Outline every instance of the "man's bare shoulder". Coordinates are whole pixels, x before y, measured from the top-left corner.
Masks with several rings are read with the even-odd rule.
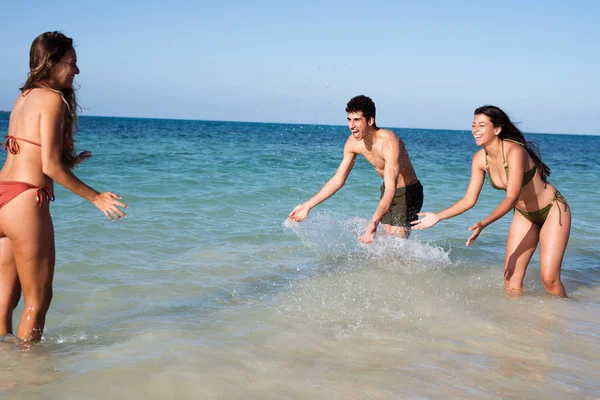
[[[388,143],[398,144],[399,146],[403,146],[403,143],[401,139],[397,134],[390,130],[381,128],[377,131],[377,139],[384,143]]]
[[[398,134],[388,129],[380,128],[377,131],[377,133],[378,137],[385,140],[397,140],[401,141],[401,139]]]
[[[358,141],[354,138],[352,134],[350,134],[347,139],[344,146],[345,151],[353,152],[353,153],[357,152],[357,150],[362,143]]]
[[[397,136],[394,132],[388,129],[383,128],[379,128],[377,131],[377,134],[383,136]]]

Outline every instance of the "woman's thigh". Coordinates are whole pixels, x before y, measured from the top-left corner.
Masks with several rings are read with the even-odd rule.
[[[19,280],[26,302],[28,294],[35,295],[42,295],[51,286],[54,270],[55,257],[54,238],[54,231],[49,209],[49,205],[46,201],[40,208],[36,201],[36,190],[28,190],[16,197],[10,202],[0,209],[0,229],[10,240]]]
[[[520,213],[515,212],[508,233],[506,247],[505,270],[505,280],[516,286],[521,287],[529,263],[538,243],[539,237],[539,227],[535,225],[521,215]]]
[[[565,211],[565,205],[560,202],[555,202],[541,230],[540,237],[540,272],[542,279],[551,279],[549,280],[559,279],[564,254],[569,240],[571,225],[571,212],[569,207],[567,206]]]

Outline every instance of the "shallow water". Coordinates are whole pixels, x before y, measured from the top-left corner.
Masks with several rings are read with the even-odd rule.
[[[377,204],[381,180],[364,160],[359,160],[344,189],[312,212],[302,225],[284,222],[292,207],[315,193],[337,168],[347,133],[346,127],[82,117],[78,146],[94,153],[75,173],[96,189],[116,191],[130,206],[127,219],[111,224],[90,204],[59,187],[52,208],[57,240],[57,266],[54,297],[42,343],[25,350],[6,338],[0,341],[0,397],[25,399],[138,398],[382,399],[411,398],[532,398],[600,398],[600,375],[595,367],[600,359],[600,277],[596,194],[600,137],[531,135],[541,146],[544,159],[553,169],[551,180],[567,198],[573,211],[573,230],[563,269],[563,280],[570,299],[556,299],[543,292],[536,255],[525,279],[525,296],[511,298],[503,293],[502,268],[509,215],[486,229],[474,245],[466,248],[467,228],[492,210],[503,194],[486,186],[472,211],[426,231],[416,232],[407,240],[379,235],[372,245],[362,245],[356,240]],[[476,148],[468,132],[393,129],[403,137],[425,191],[425,210],[437,211],[462,196],[467,185],[471,157]],[[6,114],[0,114],[0,132],[6,132]]]

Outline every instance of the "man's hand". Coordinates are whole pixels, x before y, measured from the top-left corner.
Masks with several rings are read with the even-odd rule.
[[[296,206],[289,215],[288,217],[291,221],[296,222],[300,222],[304,220],[308,215],[310,211],[310,207],[306,206],[305,203],[303,203]]]
[[[358,239],[361,243],[368,244],[373,242],[376,234],[377,225],[372,222],[367,225],[365,234]]]

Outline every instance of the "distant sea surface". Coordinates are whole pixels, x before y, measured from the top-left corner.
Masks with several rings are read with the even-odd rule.
[[[381,180],[366,161],[360,158],[342,190],[312,211],[302,224],[286,223],[286,217],[295,205],[308,199],[333,175],[342,157],[343,144],[350,132],[343,126],[81,117],[76,147],[94,154],[75,170],[77,176],[97,190],[118,192],[130,206],[126,220],[110,223],[94,206],[58,185],[51,209],[56,231],[57,261],[53,299],[42,343],[25,352],[7,339],[0,339],[0,399],[167,399],[426,399],[591,399],[600,398],[600,230],[599,217],[600,136],[537,134],[525,135],[540,145],[543,159],[552,169],[550,179],[571,205],[573,219],[571,238],[563,263],[562,278],[570,299],[558,299],[546,294],[540,280],[537,252],[529,267],[522,298],[503,294],[503,259],[510,214],[484,230],[473,246],[465,247],[469,226],[489,214],[505,194],[485,184],[475,209],[404,240],[379,234],[372,245],[360,245],[357,240],[378,204]],[[424,211],[439,211],[463,196],[469,180],[471,155],[478,149],[469,131],[390,128],[403,138],[425,192]],[[0,114],[0,135],[8,131],[8,113]],[[22,301],[13,321],[18,324]]]

